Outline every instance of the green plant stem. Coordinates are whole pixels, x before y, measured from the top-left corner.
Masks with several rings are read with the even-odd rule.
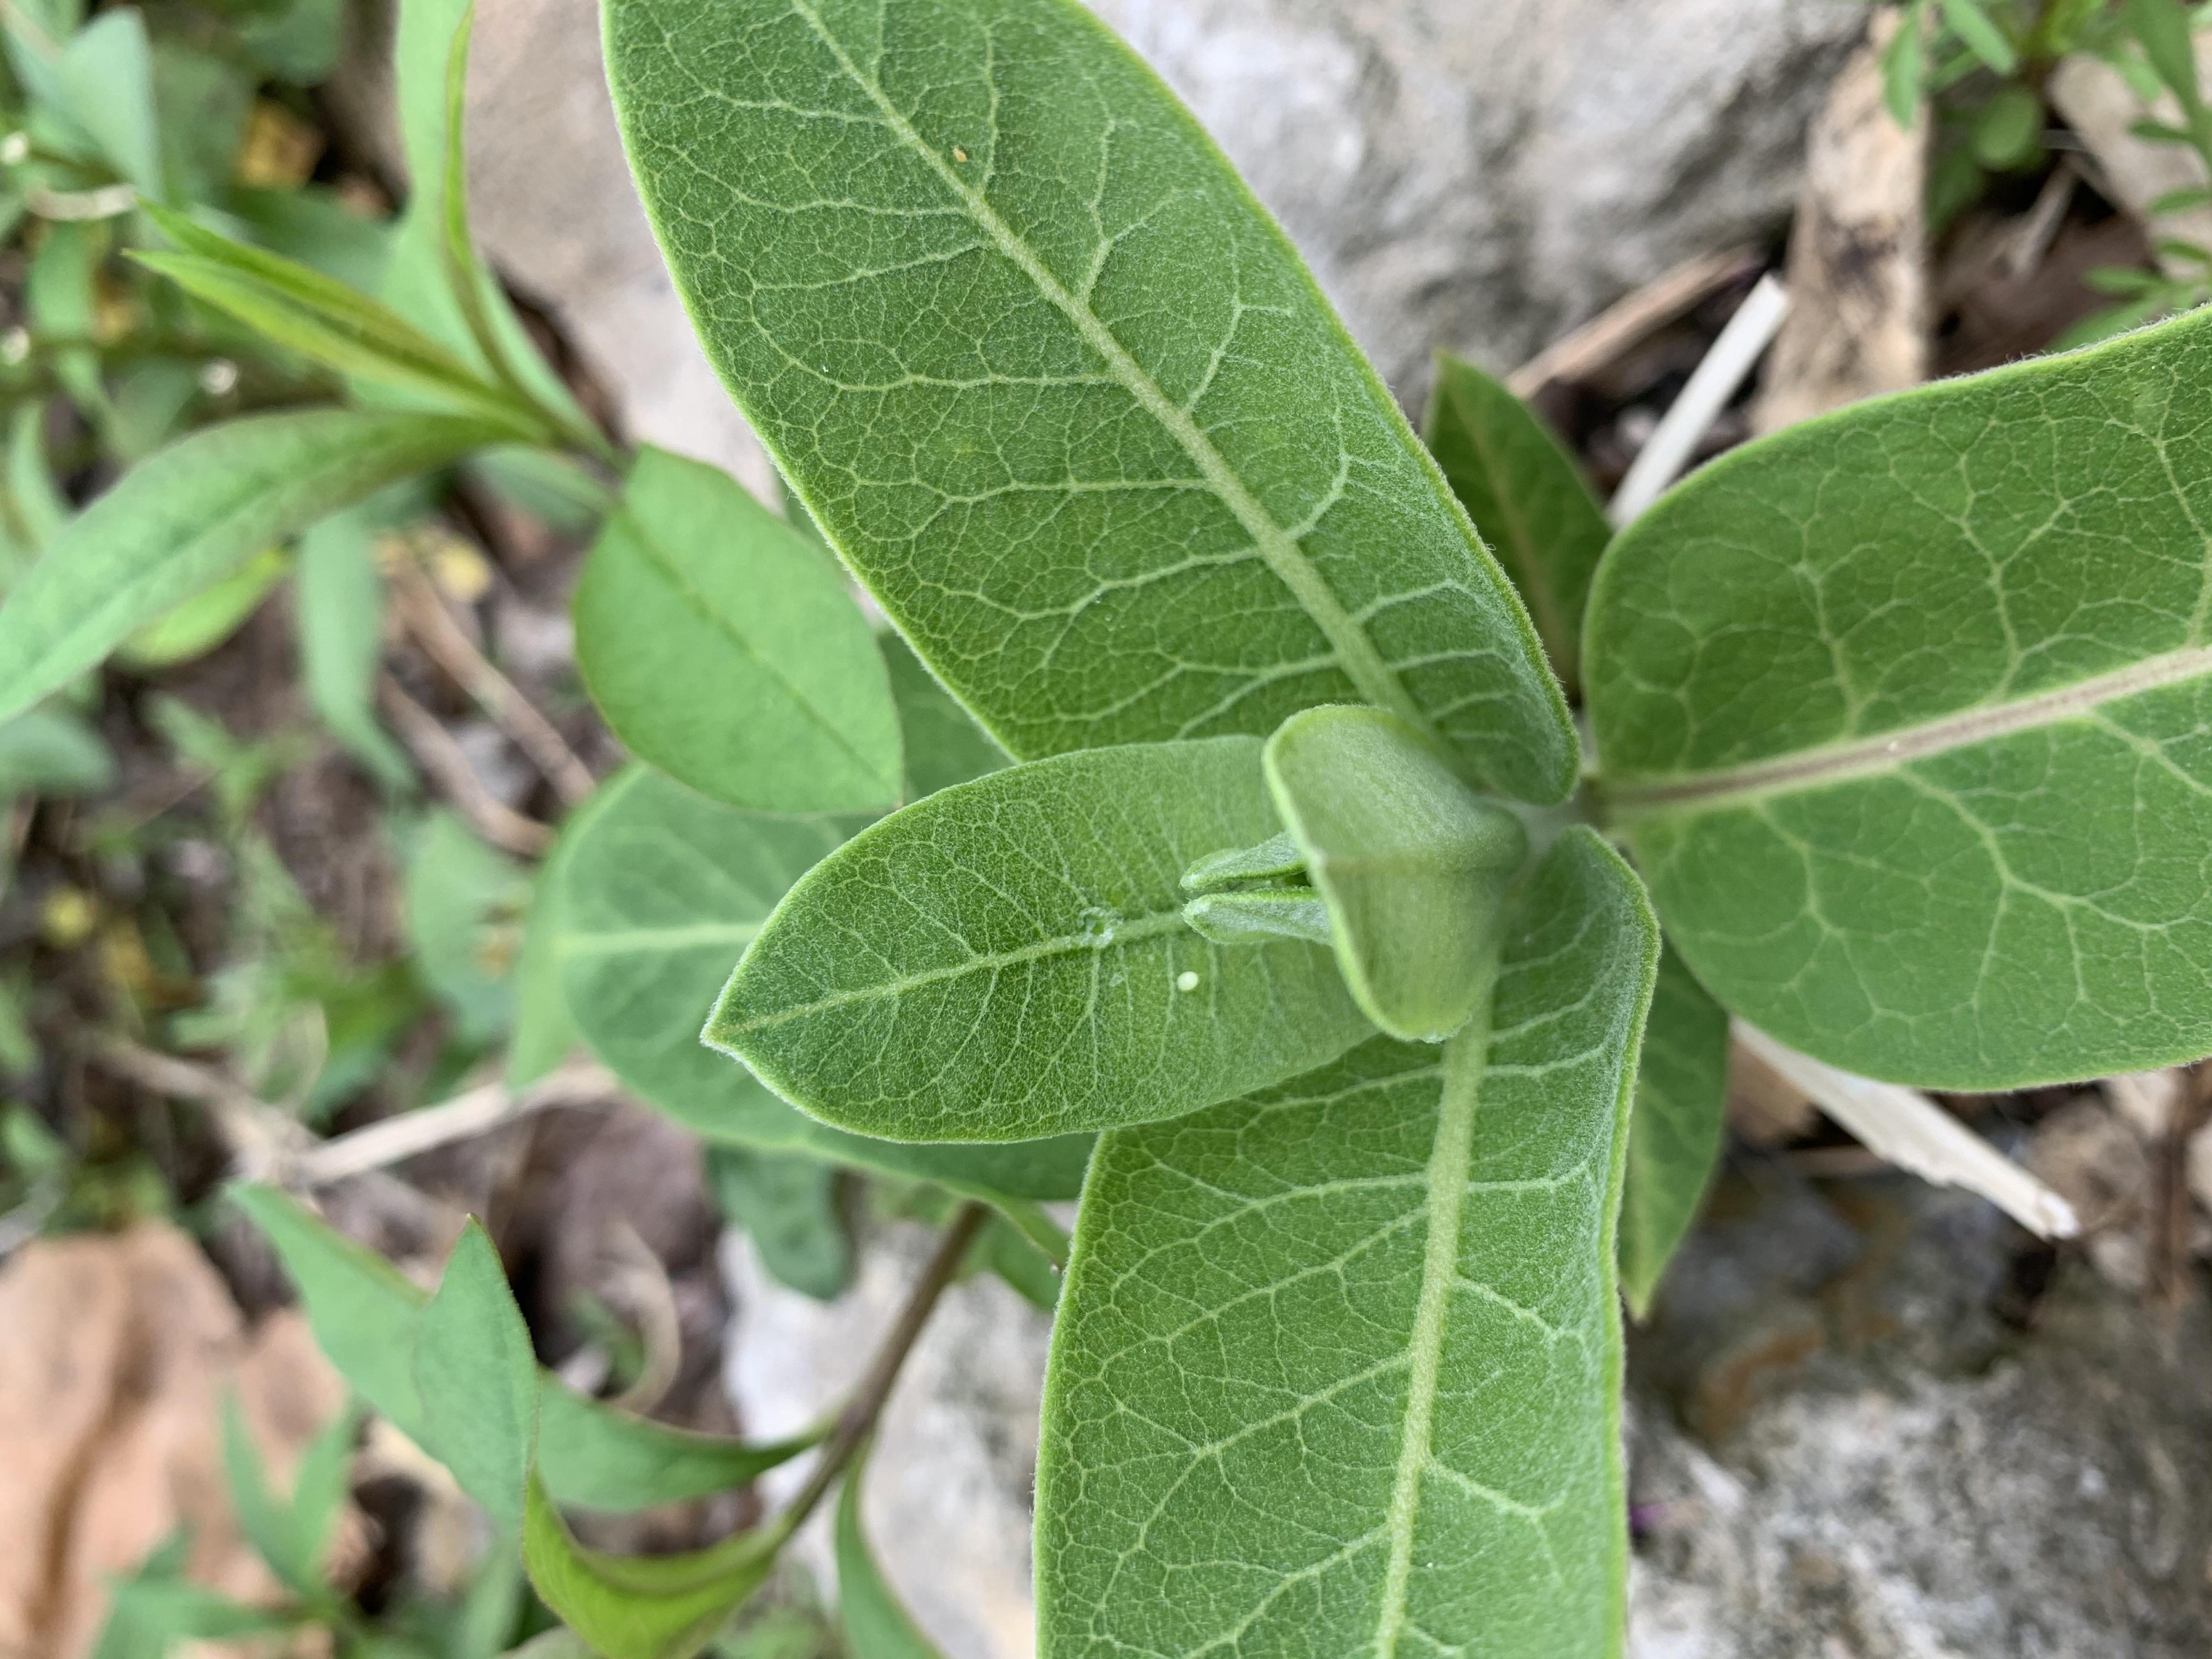
[[[775,1523],[785,1537],[796,1531],[833,1486],[871,1434],[909,1352],[942,1294],[957,1273],[989,1212],[988,1206],[974,1200],[964,1204],[942,1236],[939,1246],[908,1295],[908,1299],[833,1427],[804,1487]]]

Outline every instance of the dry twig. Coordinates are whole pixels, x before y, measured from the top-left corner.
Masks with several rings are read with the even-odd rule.
[[[1518,396],[1528,398],[1553,382],[1577,380],[1601,370],[1648,336],[1680,319],[1702,302],[1757,272],[1764,261],[1756,248],[1741,247],[1692,258],[1623,298],[1595,318],[1553,343],[1508,377],[1507,385]]]
[[[389,673],[378,678],[378,700],[388,720],[425,771],[450,801],[489,842],[523,857],[541,857],[550,848],[555,835],[550,828],[514,811],[489,793],[453,738],[435,718],[412,698]]]

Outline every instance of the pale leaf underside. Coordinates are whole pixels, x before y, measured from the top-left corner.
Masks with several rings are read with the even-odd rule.
[[[1591,705],[1610,812],[1631,838],[1674,944],[1724,1004],[1785,1042],[1852,1072],[1926,1085],[1988,1090],[2171,1064],[2212,1050],[2212,318],[2196,316],[2099,348],[1849,410],[1751,447],[1700,474],[1624,534],[1600,573],[1587,644]]]
[[[1301,706],[1358,700],[1391,708],[1443,737],[1472,774],[1514,795],[1554,799],[1572,783],[1574,741],[1525,615],[1434,469],[1282,236],[1165,88],[1073,0],[733,0],[713,6],[618,0],[607,9],[608,62],[632,161],[680,291],[720,374],[823,528],[936,669],[1016,755],[1232,732],[1264,733]]]
[[[1041,1650],[1047,1659],[1109,1655],[1513,1656],[1602,1655],[1620,1640],[1625,1558],[1617,1410],[1620,1351],[1611,1253],[1632,1066],[1656,954],[1656,930],[1632,875],[1585,830],[1559,842],[1519,899],[1501,967],[1486,1057],[1475,1026],[1442,1049],[1376,1040],[1295,1082],[1170,1123],[1118,1131],[1103,1139],[1079,1229],[1051,1360],[1038,1481]]]

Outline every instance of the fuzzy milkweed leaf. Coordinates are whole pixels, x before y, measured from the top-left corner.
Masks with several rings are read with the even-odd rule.
[[[1039,1642],[1042,1659],[1222,1651],[1385,1656],[1458,1650],[1509,1659],[1601,1659],[1621,1641],[1626,1552],[1619,1432],[1621,1345],[1612,1254],[1637,1042],[1657,956],[1656,928],[1634,877],[1593,833],[1562,836],[1514,899],[1491,1007],[1443,1048],[1376,1039],[1309,1075],[1192,1115],[1103,1136],[1054,1333],[1037,1476]]]
[[[561,870],[556,955],[569,1007],[587,1044],[640,1097],[712,1141],[769,1151],[799,1152],[884,1173],[929,1180],[975,1196],[1054,1199],[1076,1195],[1089,1154],[1089,1137],[1073,1135],[1000,1146],[909,1146],[841,1132],[792,1109],[741,1066],[702,1045],[699,1034],[737,960],[790,886],[839,844],[858,820],[781,817],[746,812],[716,804],[642,768],[603,784]]]
[[[1184,923],[1182,873],[1205,853],[1259,842],[1277,831],[1255,739],[1234,737],[1085,751],[1012,769],[936,793],[863,831],[797,883],[747,950],[707,1027],[707,1041],[742,1059],[784,1097],[840,1127],[913,1139],[1001,1141],[1173,1116],[1312,1067],[1370,1034],[1326,951],[1299,940],[1221,946]]]
[[[1265,733],[1303,706],[1369,701],[1438,736],[1477,781],[1529,799],[1564,797],[1576,780],[1575,737],[1524,612],[1406,422],[1285,239],[1189,116],[1144,65],[1074,0],[956,0],[925,7],[843,7],[799,0],[611,0],[605,11],[609,74],[633,170],[678,288],[720,375],[821,528],[928,662],[1016,757],[1229,732]]]
[[[633,465],[620,508],[609,519],[590,555],[574,597],[578,664],[596,704],[632,751],[711,799],[757,811],[789,813],[875,811],[896,804],[903,785],[899,715],[869,627],[839,576],[791,528],[720,471],[647,447]]]
[[[1596,577],[1583,653],[1605,807],[1633,848],[1674,946],[1722,1004],[1790,1047],[1862,1075],[1955,1090],[1994,1090],[2154,1067],[2212,1052],[2212,889],[2203,878],[2212,797],[2212,313],[2201,313],[2099,346],[1853,406],[1744,447],[1696,474],[1622,533]]]

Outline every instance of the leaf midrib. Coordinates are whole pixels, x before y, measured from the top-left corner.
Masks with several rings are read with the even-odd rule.
[[[990,973],[1060,955],[1097,954],[1188,927],[1179,908],[1117,921],[1106,939],[1087,934],[1055,936],[1008,951],[973,955],[963,962],[830,994],[812,1002],[781,1008],[738,1023],[710,1028],[709,1037],[714,1046],[725,1046],[742,1036],[859,1002],[902,996],[927,986],[978,973]]]
[[[1272,572],[1283,581],[1322,632],[1363,700],[1400,714],[1433,740],[1441,741],[1431,723],[1289,532],[1269,514],[1192,416],[1172,400],[1085,301],[1066,288],[1022,238],[917,132],[876,80],[863,72],[806,0],[789,0],[792,6],[877,110],[890,132],[927,166],[998,248],[1073,325],[1122,386],[1168,431],[1238,520]]]
[[[743,656],[781,689],[798,710],[830,738],[866,780],[888,787],[891,799],[897,799],[904,779],[896,775],[887,783],[841,730],[784,672],[721,616],[672,556],[665,554],[647,526],[633,516],[631,521],[637,544],[646,562],[659,571],[680,601],[712,630],[722,635]]]
[[[1407,1402],[1385,1531],[1389,1546],[1374,1647],[1374,1659],[1395,1659],[1407,1621],[1422,1481],[1434,1455],[1434,1419],[1452,1291],[1459,1270],[1461,1222],[1471,1171],[1474,1124],[1491,1041],[1489,998],[1484,997],[1468,1025],[1445,1047],[1437,1129],[1425,1175],[1427,1231],[1409,1356]]]
[[[1913,726],[1745,765],[1647,781],[1607,784],[1602,789],[1607,807],[1614,818],[1650,817],[1680,810],[1700,811],[1777,793],[1795,793],[1893,772],[1913,763],[2083,716],[2108,703],[2212,675],[2212,647],[2193,647],[2142,659],[2126,667],[2012,702],[1980,705]]]

